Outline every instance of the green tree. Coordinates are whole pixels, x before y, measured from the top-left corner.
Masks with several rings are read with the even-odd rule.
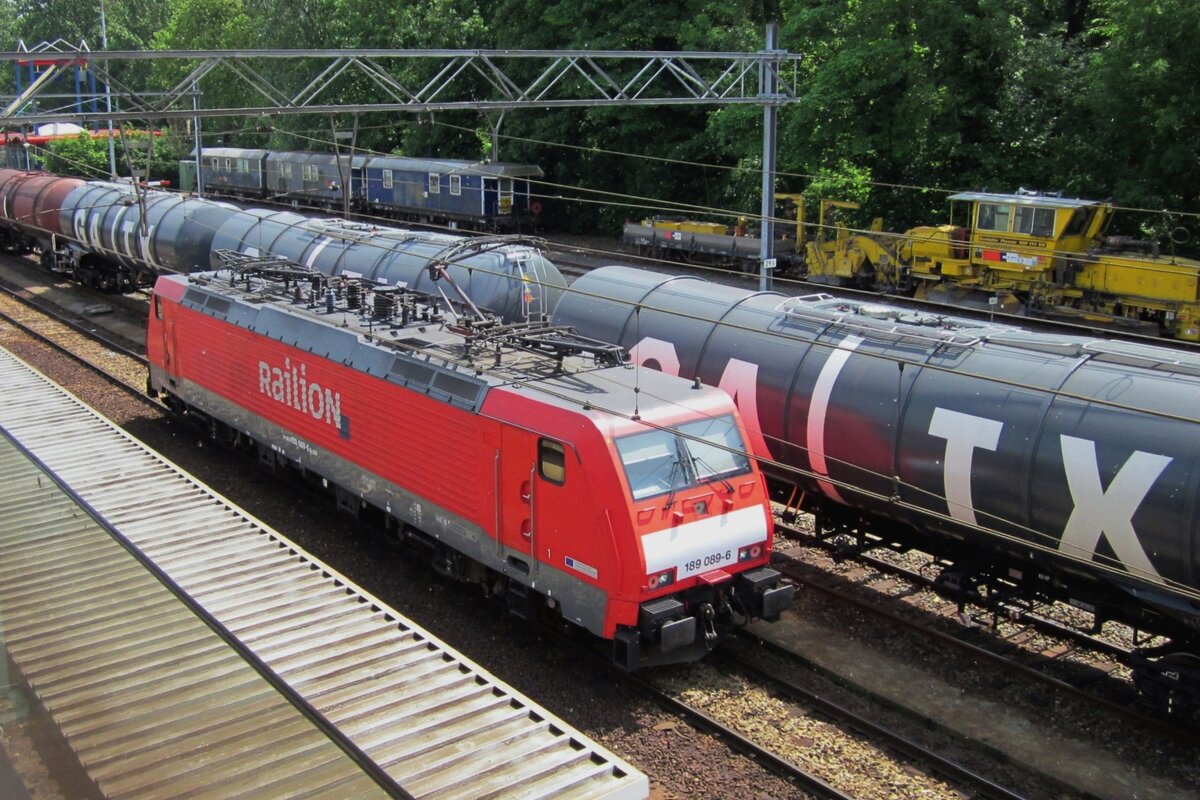
[[[248,48],[254,43],[255,27],[241,0],[182,0],[177,3],[164,27],[153,36],[150,47],[159,50],[212,50]],[[219,69],[207,76],[202,85],[201,105],[231,107],[245,106],[255,101],[247,91],[239,78]],[[153,61],[152,81],[159,90],[174,89],[197,64],[178,60]],[[181,133],[188,131],[186,122],[177,126]]]
[[[1200,48],[1200,5],[1184,0],[1107,0],[1097,4],[1101,13],[1095,32],[1102,42],[1089,59],[1092,78],[1080,104],[1081,112],[1076,116],[1075,159],[1088,172],[1093,188],[1102,189],[1104,184],[1122,204],[1195,211],[1200,165],[1196,156],[1196,142],[1200,132]]]
[[[42,154],[45,169],[50,172],[63,175],[76,175],[90,178],[109,177],[109,161],[107,140],[103,138],[94,138],[85,132],[76,137],[50,141]]]

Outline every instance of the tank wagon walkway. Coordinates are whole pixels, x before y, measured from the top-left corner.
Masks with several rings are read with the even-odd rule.
[[[648,779],[426,633],[127,435],[19,360],[0,349],[0,605],[0,644],[100,790],[110,798],[175,797],[546,797],[645,798]]]

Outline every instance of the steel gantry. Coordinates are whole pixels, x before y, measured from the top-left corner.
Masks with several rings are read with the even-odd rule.
[[[86,112],[39,101],[42,86],[18,96],[1,98],[0,125],[133,120],[353,112],[505,111],[521,108],[554,108],[591,106],[773,104],[795,100],[795,69],[800,56],[772,49],[754,53],[500,50],[277,50],[169,51],[39,52],[39,62],[89,60],[99,80],[111,87],[114,111]],[[156,91],[134,89],[115,76],[126,64],[148,61],[170,63],[188,70],[183,78]],[[257,105],[193,107],[193,95],[216,96],[204,91],[205,81],[233,79],[261,99]],[[341,102],[335,98],[348,82],[355,79],[356,91],[372,86],[375,94],[358,102]],[[778,89],[766,98],[761,93],[760,80],[764,71],[772,77]],[[423,77],[415,84],[397,73],[415,63]],[[270,63],[287,60],[287,78],[274,77]],[[29,53],[0,53],[0,62],[29,59]]]
[[[773,152],[764,153],[764,187],[773,182],[775,107],[795,101],[799,55],[775,48],[774,26],[769,26],[766,49],[752,53],[713,52],[546,50],[397,50],[375,49],[164,51],[38,52],[39,63],[73,65],[86,61],[108,93],[93,99],[105,99],[105,110],[89,110],[50,92],[50,80],[28,87],[18,95],[0,96],[0,126],[36,126],[53,122],[165,121],[240,116],[268,117],[295,114],[467,111],[503,113],[510,110],[608,106],[753,105],[764,106],[765,143]],[[152,72],[184,76],[172,84],[138,90],[119,77],[137,62],[159,62],[173,67]],[[257,104],[213,105],[217,97],[257,97]],[[774,193],[763,197],[763,225],[769,231]],[[28,52],[0,52],[0,62],[15,62],[30,58]],[[338,100],[351,85],[355,101]],[[223,91],[206,92],[204,88],[219,81]]]

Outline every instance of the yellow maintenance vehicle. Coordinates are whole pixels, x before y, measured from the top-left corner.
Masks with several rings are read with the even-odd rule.
[[[853,231],[828,217],[834,208],[857,209],[859,204],[822,200],[816,236],[806,243],[803,269],[811,281],[914,295],[918,298],[1169,337],[1200,342],[1200,261],[1161,255],[1154,243],[1104,235],[1115,213],[1112,203],[1023,191],[1013,194],[970,192],[951,195],[951,220],[965,215],[964,225],[920,226],[901,233],[885,233],[879,218],[866,231]]]

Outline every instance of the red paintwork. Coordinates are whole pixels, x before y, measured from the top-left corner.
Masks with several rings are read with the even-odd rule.
[[[110,134],[117,136],[121,135],[119,130],[110,132],[107,128],[102,130],[89,130],[73,133],[41,134],[28,134],[11,132],[7,133],[0,133],[0,142],[7,146],[20,147],[27,143],[31,145],[43,146],[50,142],[58,140],[69,140],[78,138],[83,133],[93,139],[107,138]],[[152,131],[153,136],[162,137],[162,131]]]
[[[0,217],[23,227],[33,227],[52,234],[62,234],[60,212],[63,200],[74,190],[86,182],[75,178],[64,178],[43,173],[32,173],[0,168]]]
[[[180,276],[159,277],[147,332],[147,356],[152,364],[202,387],[361,467],[363,482],[375,482],[377,476],[410,490],[462,519],[480,526],[489,536],[562,570],[567,555],[597,569],[599,580],[574,572],[579,581],[602,587],[609,597],[603,634],[611,639],[618,625],[637,625],[639,604],[649,597],[672,593],[696,584],[696,577],[651,594],[645,591],[645,564],[637,537],[676,523],[659,501],[633,506],[611,439],[614,433],[637,425],[596,412],[563,407],[526,391],[492,388],[477,415],[179,305],[187,284]],[[283,368],[286,358],[296,370],[303,363],[307,383],[340,393],[341,414],[349,420],[348,438],[334,425],[276,399],[261,389],[260,362]],[[539,478],[536,471],[538,440],[545,435],[566,444],[566,481],[560,486]],[[729,508],[762,507],[767,517],[763,477],[756,472],[736,481]],[[725,493],[718,483],[679,493],[676,507],[688,521],[699,517],[692,507],[699,499],[720,505]],[[733,405],[723,393],[709,393],[711,407],[680,410],[676,418],[694,417],[699,413],[729,413]],[[766,564],[770,551],[757,560],[730,568],[731,573]]]

